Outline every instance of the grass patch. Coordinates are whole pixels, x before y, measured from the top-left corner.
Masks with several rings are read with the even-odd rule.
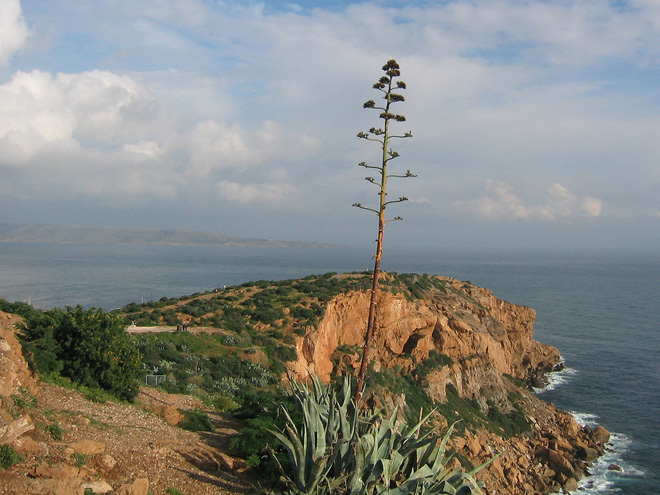
[[[85,465],[89,459],[90,455],[82,453],[75,452],[71,455],[71,459],[73,463],[74,466],[79,468]]]
[[[46,426],[45,430],[51,437],[52,438],[57,441],[61,441],[63,437],[64,433],[64,430],[57,424],[51,424],[47,426]]]
[[[102,389],[88,387],[74,382],[70,379],[55,373],[46,373],[40,375],[40,379],[44,382],[80,392],[88,400],[98,403],[112,402],[117,403],[127,403],[119,399],[114,395]]]

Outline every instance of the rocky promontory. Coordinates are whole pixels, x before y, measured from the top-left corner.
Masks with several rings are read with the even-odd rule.
[[[529,388],[546,384],[546,374],[563,368],[559,349],[534,341],[533,332],[536,315],[534,310],[499,299],[489,290],[450,278],[433,277],[433,285],[424,290],[422,297],[412,299],[403,293],[380,292],[373,348],[374,370],[390,369],[402,374],[411,374],[434,353],[451,358],[451,363],[430,371],[424,381],[426,392],[432,400],[441,403],[446,400],[449,387],[462,397],[476,401],[486,415],[495,410],[510,415],[521,410],[531,427],[529,432],[508,439],[485,429],[467,430],[453,442],[455,450],[477,466],[494,456],[499,456],[480,476],[486,482],[489,493],[526,494],[576,490],[577,481],[589,473],[590,463],[603,453],[610,434],[601,427],[594,430],[579,426],[572,416],[539,399]],[[327,306],[325,316],[318,327],[297,340],[299,360],[290,366],[301,378],[312,371],[327,380],[339,367],[354,368],[359,365],[359,347],[362,343],[369,298],[368,290],[336,296]],[[406,396],[371,396],[371,404],[382,407],[405,406]]]
[[[544,385],[546,374],[562,367],[559,350],[533,340],[535,310],[497,299],[491,291],[447,277],[384,274],[377,314],[377,328],[374,339],[371,385],[367,390],[365,404],[382,412],[397,407],[414,412],[418,398],[399,384],[412,383],[423,389],[425,404],[438,408],[432,419],[441,428],[460,419],[460,427],[449,443],[453,465],[464,469],[496,459],[476,476],[486,483],[486,494],[544,494],[576,491],[579,479],[588,475],[591,463],[604,453],[610,435],[605,429],[580,427],[571,415],[539,399],[530,388]],[[71,390],[39,382],[29,371],[15,334],[17,317],[0,312],[0,444],[11,445],[24,461],[0,473],[0,493],[83,494],[86,487],[97,493],[165,493],[169,486],[189,493],[249,493],[251,472],[228,446],[227,438],[242,427],[228,415],[214,414],[215,433],[192,433],[175,427],[183,410],[203,407],[198,398],[165,394],[158,389],[143,387],[135,405],[98,404]],[[255,344],[256,339],[227,326],[247,323],[253,335],[267,335],[298,356],[285,362],[289,371],[302,380],[314,372],[327,382],[337,374],[352,373],[359,364],[370,291],[363,288],[369,274],[328,274],[313,280],[283,283],[262,283],[161,302],[162,307],[133,308],[135,317],[162,319],[152,331],[167,331],[166,318],[176,318],[191,328],[191,335],[214,333],[218,344],[258,366],[267,366],[268,353]],[[335,292],[320,293],[320,281]],[[55,426],[62,427],[59,436],[47,433]],[[229,320],[231,307],[243,309]],[[216,327],[204,327],[201,322],[217,322]],[[275,316],[268,321],[265,307]],[[244,348],[241,341],[252,338]]]

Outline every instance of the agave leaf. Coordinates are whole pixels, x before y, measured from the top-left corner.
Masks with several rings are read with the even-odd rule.
[[[361,493],[364,486],[363,477],[363,473],[365,462],[365,457],[363,447],[361,443],[359,443],[355,446],[354,465],[353,471],[348,480],[347,488],[349,495],[355,495]]]
[[[409,475],[408,480],[411,480],[427,478],[434,479],[434,473],[428,465],[424,465]]]
[[[493,462],[498,458],[500,457],[498,454],[487,461],[469,471],[466,475],[467,476],[472,476],[489,465]]]
[[[418,450],[418,459],[417,461],[418,465],[427,464],[435,464],[439,457],[442,460],[444,452],[439,449],[435,441],[427,444],[425,448],[420,447]]]
[[[328,456],[324,456],[318,459],[314,462],[308,478],[305,484],[305,488],[306,492],[313,493],[320,482],[324,478],[327,473],[329,469],[328,462]]]
[[[287,451],[292,467],[293,467],[294,479],[292,479],[280,468],[281,472],[288,481],[299,489],[304,489],[304,457],[302,454],[302,450],[300,447],[299,442],[291,442],[288,437],[275,430],[267,430],[272,434],[281,442]]]

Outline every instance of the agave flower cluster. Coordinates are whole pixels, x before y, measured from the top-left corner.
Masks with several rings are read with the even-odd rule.
[[[434,430],[423,431],[423,426],[430,414],[424,417],[414,426],[409,426],[399,420],[398,408],[387,418],[360,412],[352,399],[351,381],[347,378],[335,386],[326,387],[317,377],[313,377],[309,386],[292,382],[292,394],[304,417],[302,424],[296,424],[288,411],[284,410],[287,420],[285,431],[270,431],[284,446],[290,461],[290,467],[286,468],[277,462],[290,494],[303,495],[404,495],[411,494],[428,495],[481,493],[480,485],[472,476],[486,464],[469,472],[447,468],[451,456],[446,456],[446,446],[453,429],[453,424],[442,438],[435,437]],[[277,461],[277,457],[271,449],[271,454]]]

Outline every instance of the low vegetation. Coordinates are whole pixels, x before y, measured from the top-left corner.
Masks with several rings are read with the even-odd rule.
[[[4,444],[0,446],[0,469],[4,470],[10,467],[23,461],[23,457],[12,447],[9,445]]]
[[[452,456],[447,453],[447,443],[453,428],[449,428],[442,439],[425,425],[432,412],[409,425],[398,419],[398,408],[386,416],[375,415],[360,409],[352,399],[351,378],[345,377],[328,388],[316,377],[309,386],[291,382],[291,396],[295,401],[294,409],[282,408],[287,424],[283,430],[274,429],[270,432],[278,439],[287,455],[288,464],[282,465],[276,451],[269,449],[291,494],[340,494],[363,495],[389,494],[402,495],[414,493],[421,495],[433,494],[480,493],[480,486],[472,476],[488,463],[467,472],[451,468],[448,463]],[[292,410],[303,416],[301,420],[290,415]]]

